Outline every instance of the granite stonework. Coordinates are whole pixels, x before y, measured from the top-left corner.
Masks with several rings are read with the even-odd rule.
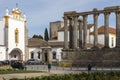
[[[94,64],[94,66],[104,66],[108,67],[113,66],[120,66],[120,34],[120,6],[113,6],[111,7],[107,7],[102,10],[97,10],[96,8],[91,11],[87,12],[81,12],[79,13],[75,11],[67,12],[64,13],[64,31],[64,40],[63,57],[62,55],[63,61],[69,61],[73,63],[74,64],[81,64],[79,65],[84,66],[90,63]],[[116,17],[116,47],[114,48],[109,48],[109,19],[110,13],[115,13]],[[87,19],[88,15],[93,15],[94,25],[94,43],[92,48],[91,49],[87,49]],[[103,48],[98,48],[98,30],[97,32],[98,24],[98,20],[99,14],[103,14],[104,16],[104,21],[105,31],[104,36],[105,34],[104,42],[105,44]],[[73,32],[69,34],[72,35],[70,38],[70,43],[67,38],[68,38],[68,26],[72,27],[73,28]],[[79,29],[79,37],[77,37],[76,32],[77,34],[76,27],[76,26],[80,26],[78,27]],[[71,16],[72,18],[73,19],[69,20]],[[79,45],[75,45],[78,43],[79,43]],[[78,39],[78,42],[75,41]],[[70,23],[73,22],[74,24]],[[82,30],[83,32],[83,33],[81,32]],[[72,45],[73,47],[70,46]],[[71,32],[70,30],[69,32]]]
[[[115,67],[119,67],[120,65],[120,49],[118,48],[111,48],[113,49],[107,48],[102,48],[104,49],[100,49],[92,50],[94,49],[85,50],[87,49],[75,50],[63,50],[63,55],[62,57],[63,61],[67,61],[72,63],[74,66],[74,64],[78,64],[82,66],[86,66],[89,62],[90,63],[95,66],[102,67],[111,67],[109,66]]]

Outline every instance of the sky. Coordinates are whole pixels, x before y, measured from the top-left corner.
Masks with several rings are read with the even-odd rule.
[[[0,0],[0,19],[2,19],[2,18],[5,14],[5,9],[8,8],[10,13],[14,7],[15,9],[16,7],[16,3],[18,3],[18,7],[21,9],[22,13],[25,13],[27,18],[27,26],[29,33],[28,31],[28,36],[31,37],[35,34],[40,35],[44,35],[45,28],[47,28],[49,32],[49,24],[50,22],[54,22],[59,20],[63,21],[63,16],[64,12],[71,11],[84,12],[88,11],[92,11],[94,9],[92,8],[97,8],[98,10],[102,10],[105,8],[103,7],[116,6],[120,6],[120,0]],[[115,17],[114,13],[111,13],[110,18],[110,26],[114,27],[115,25]],[[98,22],[99,20],[99,26],[103,25],[104,23],[103,18],[104,20],[103,14],[100,14],[99,17]],[[93,23],[93,16],[91,15],[89,16],[88,17],[88,23]]]

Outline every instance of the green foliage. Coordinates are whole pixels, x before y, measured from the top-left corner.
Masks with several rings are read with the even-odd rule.
[[[44,40],[48,41],[49,40],[48,31],[46,27],[44,34]]]
[[[42,39],[44,38],[40,35],[33,35],[32,39],[33,38],[37,38]]]
[[[38,77],[34,78],[20,79],[15,79],[17,78],[13,79],[9,79],[12,80],[120,80],[120,72],[94,72],[96,73],[92,73],[86,74],[88,73],[75,74],[71,74],[59,75],[45,76]]]

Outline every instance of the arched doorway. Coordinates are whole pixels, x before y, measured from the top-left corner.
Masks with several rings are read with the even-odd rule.
[[[10,60],[23,60],[23,58],[22,51],[20,49],[16,48],[14,49],[13,49],[9,55],[10,56]]]

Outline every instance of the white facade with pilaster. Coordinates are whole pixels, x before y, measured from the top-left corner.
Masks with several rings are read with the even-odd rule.
[[[13,60],[11,59],[20,60],[25,60],[25,46],[26,48],[25,42],[25,38],[28,38],[25,35],[26,31],[25,26],[26,28],[26,17],[25,15],[21,15],[21,12],[19,8],[16,8],[12,10],[12,14],[11,12],[10,14],[8,9],[6,9],[6,15],[4,16],[2,21],[0,21],[0,38],[1,36],[0,43],[0,61],[7,60]]]

